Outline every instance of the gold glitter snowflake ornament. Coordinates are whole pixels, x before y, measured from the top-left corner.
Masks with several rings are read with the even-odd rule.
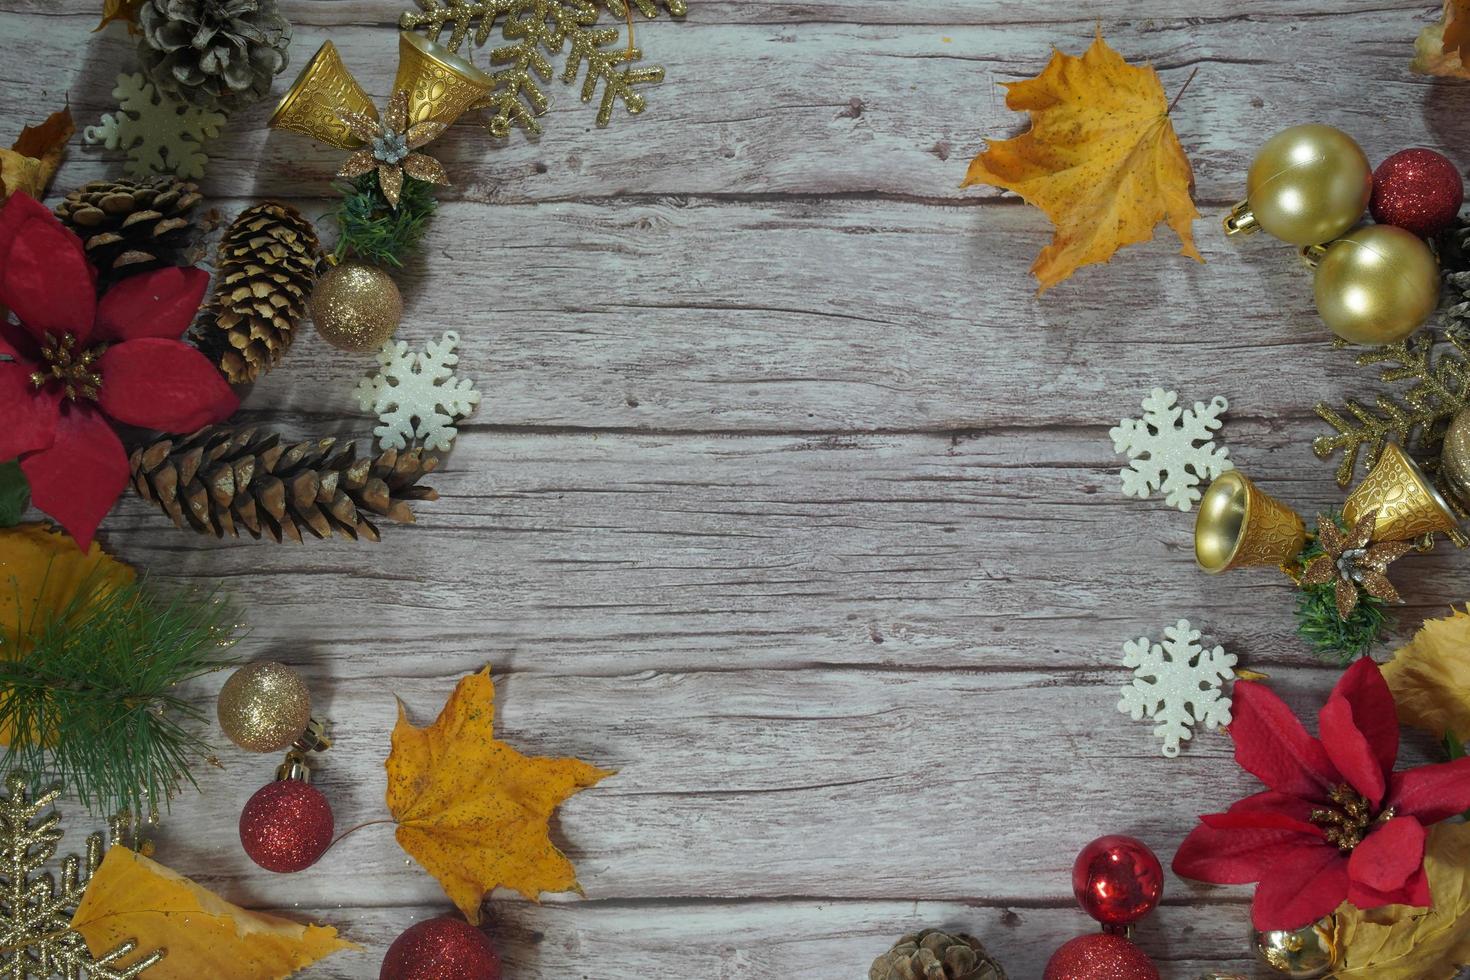
[[[82,980],[133,980],[162,959],[165,951],[157,950],[128,966],[114,965],[135,951],[137,943],[127,942],[94,959],[82,935],[70,928],[72,916],[103,856],[103,836],[99,832],[88,836],[85,863],[73,854],[64,858],[59,889],[52,875],[41,871],[56,854],[62,834],[58,812],[44,813],[61,794],[60,788],[50,789],[33,802],[28,799],[25,776],[12,772],[5,781],[6,796],[0,797],[0,978],[7,980]]]

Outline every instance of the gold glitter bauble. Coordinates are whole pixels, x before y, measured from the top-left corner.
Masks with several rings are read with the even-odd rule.
[[[1254,943],[1257,956],[1276,972],[1294,980],[1313,980],[1327,976],[1336,967],[1339,956],[1337,941],[1337,925],[1335,916],[1330,915],[1318,921],[1295,930],[1259,931],[1254,934]]]
[[[391,277],[380,269],[359,263],[343,263],[330,270],[317,282],[309,301],[309,308],[318,333],[331,345],[340,349],[360,353],[375,352],[393,336],[401,320],[403,305],[400,293]]]
[[[219,695],[217,709],[221,730],[239,747],[259,753],[277,752],[290,746],[302,735],[310,721],[310,696],[305,684],[293,669],[277,662],[251,663],[239,669],[226,681]]]

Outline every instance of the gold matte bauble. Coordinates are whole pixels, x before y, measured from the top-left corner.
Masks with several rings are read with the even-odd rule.
[[[1329,242],[1351,228],[1362,217],[1372,194],[1372,172],[1364,152],[1350,136],[1330,126],[1309,124],[1292,127],[1276,134],[1261,147],[1248,171],[1246,200],[1227,221],[1227,231],[1250,231],[1257,227],[1279,239],[1300,246]]]
[[[392,278],[380,269],[360,263],[349,262],[337,265],[320,278],[311,295],[309,308],[318,333],[331,345],[340,349],[360,353],[376,351],[393,336],[401,320],[403,307],[401,295]]]
[[[1313,980],[1327,976],[1335,966],[1338,955],[1337,944],[1337,927],[1335,917],[1330,915],[1321,920],[1296,930],[1256,932],[1253,937],[1257,956],[1277,973],[1294,980]]]
[[[1470,507],[1470,409],[1461,409],[1453,418],[1444,435],[1441,453],[1440,473],[1445,479],[1451,490],[1462,506]]]
[[[1415,332],[1437,307],[1441,284],[1437,260],[1423,240],[1402,228],[1386,225],[1368,225],[1352,231],[1328,245],[1316,267],[1314,290],[1318,312],[1332,332],[1351,343],[1378,345],[1395,343]]]
[[[219,724],[228,738],[244,750],[263,753],[280,751],[290,746],[300,738],[310,722],[310,696],[305,684],[296,672],[286,665],[274,662],[262,662],[244,665],[228,679],[220,691],[217,704]]]

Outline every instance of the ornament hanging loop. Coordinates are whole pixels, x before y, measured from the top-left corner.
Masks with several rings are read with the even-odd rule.
[[[293,745],[293,749],[302,752],[323,752],[330,748],[333,742],[328,732],[326,723],[313,717],[308,722],[302,733]]]
[[[1223,220],[1223,227],[1226,234],[1231,236],[1252,234],[1260,230],[1260,225],[1250,207],[1248,200],[1242,200],[1232,208]]]
[[[1298,253],[1301,260],[1308,268],[1315,270],[1328,252],[1328,243],[1302,246],[1298,249]]]
[[[294,749],[285,755],[283,762],[277,769],[275,777],[276,781],[295,781],[310,784],[311,770],[303,753]]]

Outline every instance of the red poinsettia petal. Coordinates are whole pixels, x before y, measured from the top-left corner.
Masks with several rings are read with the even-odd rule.
[[[0,421],[0,462],[11,460],[23,454],[48,447],[53,443],[58,413],[57,396],[46,390],[37,390],[30,380],[31,365],[14,362],[0,362]]]
[[[57,334],[72,332],[84,343],[91,334],[96,306],[93,273],[85,258],[80,241],[45,208],[24,193],[14,193],[0,210],[0,304],[10,308],[33,338],[39,341],[47,331]]]
[[[96,340],[123,341],[148,337],[179,338],[190,325],[199,308],[210,277],[200,269],[168,267],[147,272],[124,279],[106,292],[98,303]]]
[[[1356,906],[1362,909],[1373,909],[1386,905],[1395,904],[1419,907],[1429,907],[1432,903],[1431,893],[1426,872],[1422,867],[1414,872],[1403,886],[1389,891],[1379,891],[1355,881],[1350,881],[1348,899]]]
[[[1232,720],[1229,731],[1234,740],[1236,760],[1242,768],[1255,775],[1270,789],[1307,799],[1324,799],[1328,791],[1341,780],[1321,743],[1310,735],[1284,702],[1265,685],[1250,681],[1238,681],[1233,690]]]
[[[1400,816],[1412,816],[1425,825],[1433,824],[1470,809],[1470,758],[1462,758],[1451,762],[1417,767],[1394,774],[1385,805]]]
[[[1292,859],[1277,862],[1257,887],[1252,908],[1252,918],[1255,929],[1263,931],[1293,930],[1314,922],[1331,912],[1346,899],[1349,887],[1349,877],[1346,858],[1335,847],[1326,846],[1298,852]]]
[[[1304,819],[1273,810],[1244,808],[1240,809],[1233,808],[1225,813],[1203,815],[1200,819],[1206,825],[1216,829],[1254,829],[1291,831],[1310,837],[1324,839],[1321,829]]]
[[[89,547],[97,526],[127,485],[130,471],[126,454],[118,437],[102,415],[90,407],[69,403],[61,409],[51,446],[22,457],[20,465],[28,480],[33,504],[65,527],[83,551]]]
[[[1395,700],[1378,664],[1367,657],[1358,660],[1345,671],[1334,687],[1328,704],[1341,699],[1350,706],[1353,723],[1365,738],[1386,778],[1392,772],[1398,756],[1400,733]],[[1323,743],[1331,742],[1324,733]]]
[[[1376,892],[1393,892],[1402,889],[1423,865],[1426,835],[1424,827],[1412,817],[1395,817],[1371,832],[1352,852],[1347,862],[1350,880]]]
[[[1334,765],[1352,787],[1369,800],[1375,810],[1381,805],[1387,788],[1387,776],[1365,735],[1354,723],[1352,707],[1346,699],[1334,695],[1319,712],[1319,724],[1322,742]]]
[[[97,365],[103,379],[98,404],[108,416],[128,424],[170,432],[190,432],[205,425],[222,421],[234,413],[239,400],[211,363],[195,349],[179,341],[160,338],[144,338],[110,346]]]
[[[1217,884],[1237,884],[1259,881],[1279,865],[1305,860],[1307,853],[1329,848],[1336,854],[1336,848],[1326,844],[1318,833],[1315,837],[1296,830],[1212,826],[1208,819],[1191,831],[1176,853],[1172,865],[1174,872],[1181,876]],[[1227,816],[1219,813],[1214,818]]]

